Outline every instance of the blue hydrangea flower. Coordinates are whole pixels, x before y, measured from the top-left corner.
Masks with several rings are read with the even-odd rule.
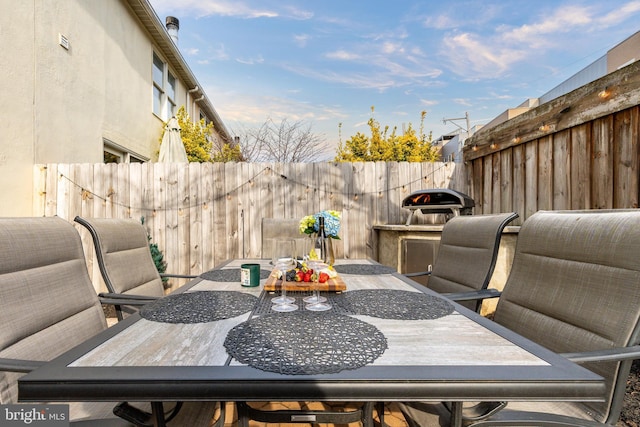
[[[314,217],[315,218],[314,229],[317,232],[319,228],[319,224],[318,217],[324,217],[325,231],[327,236],[332,238],[339,239],[338,235],[340,228],[340,216],[339,212],[333,211],[326,211],[326,210],[315,214]]]

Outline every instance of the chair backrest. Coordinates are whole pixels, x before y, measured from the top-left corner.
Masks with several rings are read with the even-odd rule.
[[[261,257],[269,259],[272,257],[273,245],[274,241],[279,238],[290,238],[296,240],[296,251],[301,252],[296,255],[303,256],[302,251],[310,249],[305,247],[306,243],[310,244],[309,236],[305,234],[301,234],[299,230],[299,225],[300,219],[266,218],[262,218]]]
[[[520,230],[511,271],[495,313],[495,321],[524,336],[558,353],[577,352],[629,346],[639,344],[640,300],[640,210],[621,210],[611,211],[593,210],[589,211],[540,211],[526,220]],[[604,403],[586,403],[579,405],[601,422],[614,423],[619,416],[631,361],[615,362],[584,363],[585,367],[605,378],[607,387]]]
[[[482,215],[457,216],[448,221],[443,228],[437,256],[427,286],[439,293],[470,292],[487,288],[494,271],[498,255],[502,233],[507,224],[517,218],[519,214],[511,212],[498,214]],[[461,303],[474,311],[481,302],[470,301]]]
[[[87,228],[92,237],[97,259],[103,280],[109,291],[114,293],[151,296],[164,296],[164,291],[162,281],[151,255],[147,234],[143,225],[139,222],[132,219],[90,218],[76,217],[75,221]]]
[[[103,310],[89,277],[79,234],[73,225],[59,218],[50,217],[46,218],[0,218],[0,326],[0,358],[9,358],[48,361],[107,328]],[[0,404],[15,403],[17,399],[17,379],[21,374],[0,372]]]

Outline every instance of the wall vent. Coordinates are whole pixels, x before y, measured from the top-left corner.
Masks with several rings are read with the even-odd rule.
[[[59,45],[66,49],[67,50],[69,50],[70,46],[69,40],[64,35],[60,33],[59,36]]]

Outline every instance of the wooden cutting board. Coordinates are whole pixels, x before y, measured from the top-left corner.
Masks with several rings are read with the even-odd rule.
[[[329,292],[340,292],[346,290],[346,285],[339,275],[331,279],[324,283],[318,283],[319,289],[320,291]],[[294,282],[286,282],[286,291],[313,291],[315,283],[311,282]],[[269,292],[281,290],[282,284],[282,280],[271,274],[265,283],[264,289]]]

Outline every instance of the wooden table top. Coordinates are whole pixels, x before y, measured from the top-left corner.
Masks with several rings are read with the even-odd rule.
[[[434,319],[402,320],[355,314],[350,316],[374,326],[385,336],[387,347],[381,355],[364,367],[326,374],[289,375],[252,368],[230,357],[223,344],[231,329],[257,315],[249,312],[230,318],[210,322],[186,324],[150,321],[134,315],[19,380],[20,399],[24,401],[143,400],[150,399],[177,400],[272,401],[303,400],[390,401],[443,400],[598,400],[603,389],[602,378],[452,302],[454,310],[450,314]],[[420,285],[395,274],[340,274],[349,291],[385,289],[436,295]],[[252,288],[242,287],[239,282],[217,282],[198,278],[181,288],[179,292],[216,291],[234,291],[261,297],[265,278],[261,286]],[[267,260],[231,260],[218,268],[238,269],[243,262],[259,262],[263,269],[271,270]],[[336,265],[371,263],[366,260],[339,260]]]

